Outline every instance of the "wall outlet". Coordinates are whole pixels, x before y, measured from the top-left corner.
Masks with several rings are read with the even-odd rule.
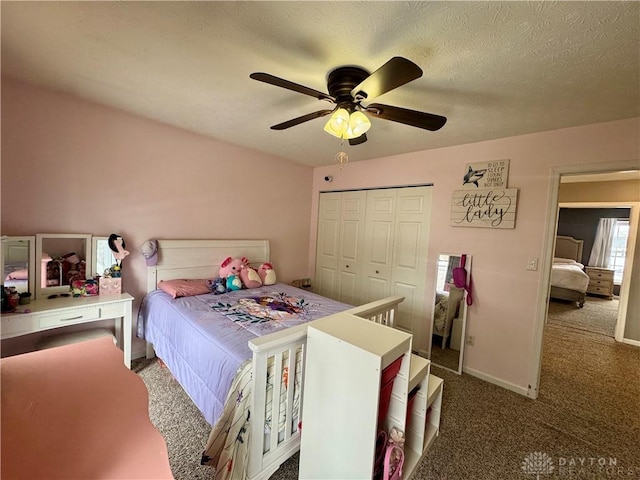
[[[473,335],[467,335],[466,344],[470,346],[474,346],[475,344],[475,336]]]
[[[528,270],[536,271],[538,268],[538,259],[537,257],[533,257],[528,260],[527,269]]]

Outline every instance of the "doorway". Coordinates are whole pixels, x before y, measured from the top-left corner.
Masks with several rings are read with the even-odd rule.
[[[587,289],[583,308],[576,308],[574,303],[555,299],[549,302],[546,323],[596,333],[615,338],[618,320],[623,318],[619,315],[620,294],[624,278],[625,269],[629,269],[632,265],[626,265],[631,211],[633,204],[618,204],[614,202],[560,202],[556,232],[559,238],[568,237],[582,243],[580,258],[576,260],[583,271]],[[551,283],[561,272],[556,265]],[[565,177],[561,177],[561,188],[567,185]],[[589,176],[589,190],[593,184],[593,176]],[[568,176],[569,180],[575,182],[574,178]]]
[[[554,168],[551,173],[551,195],[547,217],[547,226],[545,236],[545,261],[542,265],[542,283],[539,295],[538,320],[535,335],[530,387],[528,393],[529,398],[538,398],[542,365],[544,330],[548,313],[548,304],[550,288],[551,266],[554,251],[559,209],[563,199],[560,194],[561,177],[582,175],[587,176],[593,176],[592,182],[605,182],[615,179],[619,179],[621,175],[625,175],[637,182],[640,178],[637,160],[607,164],[581,165]],[[631,291],[630,287],[633,261],[637,233],[640,204],[637,200],[630,202],[623,201],[611,202],[605,202],[605,198],[599,198],[600,203],[609,203],[613,205],[629,204],[631,208],[630,223],[630,234],[626,259],[628,267],[624,269],[624,277],[620,294],[619,320],[615,328],[615,340],[640,346],[640,341],[624,338],[625,326],[627,315],[627,308]],[[588,198],[580,198],[579,203],[589,202]]]

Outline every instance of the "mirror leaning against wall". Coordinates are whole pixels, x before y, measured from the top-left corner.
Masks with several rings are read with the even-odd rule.
[[[432,363],[448,370],[461,374],[462,370],[465,339],[467,309],[465,288],[456,287],[454,280],[454,269],[461,267],[462,254],[450,254],[440,253],[437,260],[437,273],[435,299],[432,321],[432,330],[430,346],[430,359]],[[464,267],[466,271],[466,285],[468,285],[471,273],[471,255],[464,255]]]

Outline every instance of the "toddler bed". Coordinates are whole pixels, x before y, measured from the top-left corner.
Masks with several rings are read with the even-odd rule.
[[[578,240],[572,237],[566,236],[557,236],[551,275],[551,281],[550,298],[565,300],[578,303],[577,304],[581,309],[584,305],[586,293],[589,282],[589,277],[584,271],[584,265],[581,263],[583,246],[583,240]]]
[[[148,268],[148,292],[140,307],[137,334],[148,342],[147,357],[158,354],[213,428],[201,462],[215,467],[215,478],[268,478],[282,463],[299,449],[302,394],[307,323],[339,311],[348,311],[356,315],[392,326],[397,307],[404,297],[391,297],[358,307],[352,307],[288,285],[280,284],[240,290],[219,295],[206,293],[177,298],[157,289],[159,281],[177,279],[210,279],[216,277],[221,263],[227,257],[247,257],[254,268],[269,260],[269,242],[265,240],[159,240],[158,245],[158,264]]]

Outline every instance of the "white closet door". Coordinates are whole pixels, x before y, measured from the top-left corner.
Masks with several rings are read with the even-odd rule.
[[[337,298],[338,290],[338,266],[340,231],[341,199],[341,193],[337,192],[320,194],[317,239],[316,270],[314,292],[329,298]]]
[[[396,327],[415,334],[425,329],[419,327],[427,321],[426,312],[426,273],[432,192],[431,187],[398,188],[395,214],[393,259],[391,271],[392,288],[389,294],[405,296],[405,300],[399,306]],[[419,347],[417,340],[415,347]]]
[[[362,269],[364,230],[366,207],[366,192],[362,191],[342,192],[341,203],[340,228],[338,255],[338,294],[336,298],[340,301],[353,305],[360,304],[358,287]]]
[[[360,288],[360,295],[362,303],[373,301],[390,295],[391,289],[391,280],[394,243],[395,213],[397,189],[384,189],[367,191],[367,206],[363,263],[363,273]]]

